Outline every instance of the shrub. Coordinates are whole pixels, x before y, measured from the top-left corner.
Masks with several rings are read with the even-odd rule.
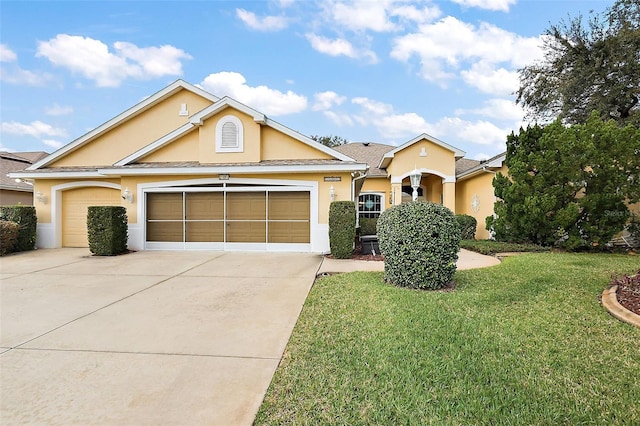
[[[19,232],[19,225],[14,222],[4,220],[0,220],[0,256],[7,254],[12,252],[15,245],[17,241]]]
[[[16,252],[32,250],[35,249],[37,221],[35,206],[17,205],[14,206],[4,206],[0,207],[0,219],[17,223],[19,227],[17,240],[12,250]]]
[[[120,254],[127,250],[127,220],[126,209],[121,206],[89,206],[88,209],[87,221],[89,248],[93,254],[101,256],[108,256]]]
[[[411,202],[392,207],[384,211],[378,219],[378,229],[379,246],[385,260],[385,279],[394,285],[422,289],[439,289],[447,285],[452,279],[456,269],[456,263],[460,240],[460,232],[453,213],[447,208],[441,205],[429,202]]]
[[[632,215],[631,219],[627,225],[627,229],[635,243],[635,246],[640,247],[640,215]]]
[[[377,218],[359,218],[360,226],[360,236],[371,235],[375,235],[377,232]]]
[[[350,258],[353,252],[355,239],[356,215],[355,203],[351,201],[338,201],[330,203],[329,216],[329,235],[331,255],[335,258],[341,259]]]
[[[455,218],[460,230],[462,240],[471,240],[475,239],[475,235],[477,226],[477,220],[472,216],[464,214],[456,214]]]

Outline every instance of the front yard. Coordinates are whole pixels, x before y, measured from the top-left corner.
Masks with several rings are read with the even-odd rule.
[[[318,279],[311,291],[280,366],[272,382],[255,424],[413,424],[417,425],[520,424],[552,425],[561,424],[640,424],[640,330],[615,319],[600,306],[598,298],[613,274],[637,272],[639,257],[623,255],[536,253],[507,258],[497,267],[456,272],[456,290],[432,292],[401,289],[382,283],[382,273],[349,273]]]

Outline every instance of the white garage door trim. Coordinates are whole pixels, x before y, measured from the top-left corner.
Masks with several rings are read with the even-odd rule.
[[[138,236],[140,246],[147,250],[214,250],[237,251],[257,251],[320,252],[319,245],[323,243],[321,234],[325,227],[318,226],[318,182],[312,181],[233,178],[222,180],[216,179],[199,179],[157,182],[138,185],[137,194],[138,206],[138,226],[142,228]],[[224,188],[211,188],[210,191],[245,192],[260,191],[309,192],[310,202],[310,242],[302,244],[268,243],[207,243],[185,242],[178,243],[160,242],[146,242],[146,235],[146,194],[150,192],[207,192],[207,187],[193,187],[197,185],[206,185],[209,184],[223,184]],[[248,187],[226,187],[230,185],[253,185]]]

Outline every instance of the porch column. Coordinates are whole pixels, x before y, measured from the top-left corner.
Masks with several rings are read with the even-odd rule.
[[[443,205],[451,210],[454,214],[456,213],[455,208],[455,182],[448,181],[448,179],[443,179]]]
[[[392,205],[397,205],[401,204],[402,200],[402,183],[392,183],[391,186],[391,192],[392,194],[391,199]]]

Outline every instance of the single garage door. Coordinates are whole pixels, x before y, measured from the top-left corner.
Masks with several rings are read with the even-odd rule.
[[[146,225],[146,238],[148,242],[204,243],[267,243],[304,244],[310,242],[310,204],[309,191],[276,191],[260,190],[256,191],[180,192],[147,193],[146,201],[147,216]]]
[[[120,195],[120,191],[111,188],[97,187],[87,187],[68,190],[62,193],[62,247],[88,247],[87,227],[86,223],[88,207],[100,205],[121,205]]]

